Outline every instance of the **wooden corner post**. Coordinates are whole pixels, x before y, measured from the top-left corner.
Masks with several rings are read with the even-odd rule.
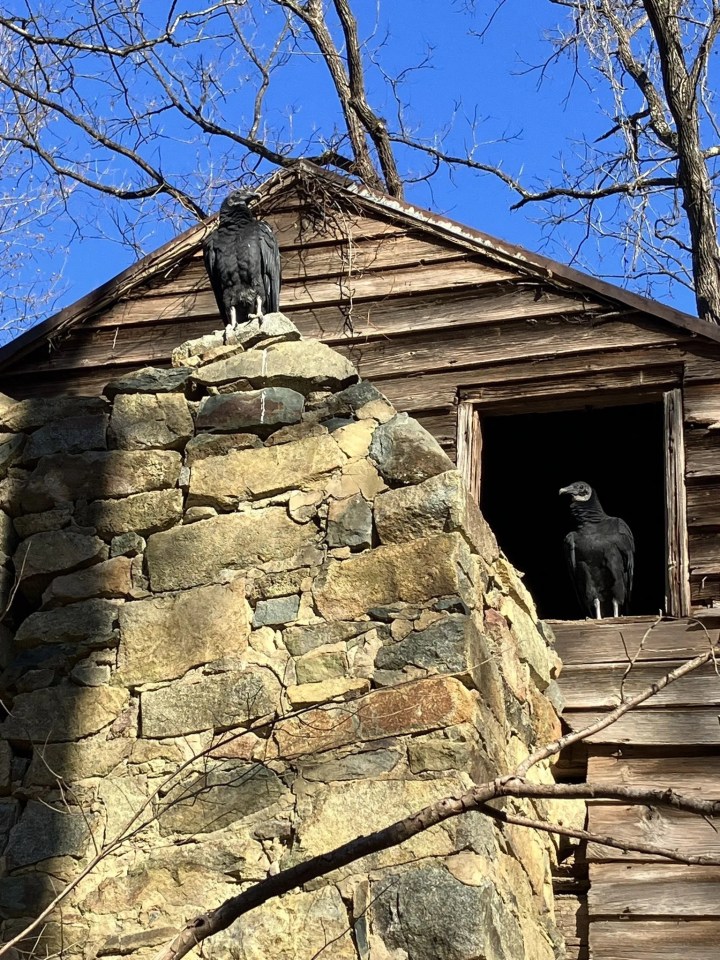
[[[464,480],[475,502],[479,504],[482,442],[479,416],[476,406],[472,401],[462,400],[458,405],[457,428],[457,468]]]
[[[665,458],[666,549],[666,585],[665,598],[666,612],[672,616],[681,617],[689,616],[691,604],[689,577],[689,555],[686,504],[685,469],[682,393],[681,389],[677,388],[664,392]]]

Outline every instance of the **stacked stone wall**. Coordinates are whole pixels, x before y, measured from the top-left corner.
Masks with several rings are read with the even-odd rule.
[[[275,314],[226,344],[217,335],[178,348],[172,370],[144,370],[109,385],[103,398],[0,399],[0,582],[4,610],[0,694],[6,715],[0,727],[0,931],[7,942],[103,849],[108,853],[19,952],[68,957],[149,957],[187,919],[273,873],[512,768],[535,744],[558,733],[552,698],[557,663],[522,582],[504,558],[444,452],[416,422],[395,410],[346,360],[319,342],[303,341],[285,318]],[[203,947],[207,957],[360,960],[544,960],[560,955],[550,888],[553,839],[470,812],[257,909]],[[549,781],[550,770],[541,764],[534,774]],[[523,810],[545,817],[541,803]]]

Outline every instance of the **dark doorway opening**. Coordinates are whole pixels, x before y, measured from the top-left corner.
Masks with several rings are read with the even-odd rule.
[[[593,485],[607,514],[621,517],[629,524],[635,539],[635,579],[629,614],[638,615],[656,614],[665,604],[665,560],[664,422],[662,402],[637,405],[522,415],[481,415],[482,445],[481,508],[508,559],[525,574],[524,581],[533,596],[541,618],[580,620],[586,615],[577,602],[566,565],[562,542],[571,526],[567,498],[557,495],[560,488],[578,480]]]

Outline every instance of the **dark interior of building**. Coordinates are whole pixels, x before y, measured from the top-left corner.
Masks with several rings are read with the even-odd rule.
[[[565,559],[563,540],[571,525],[568,497],[558,496],[559,488],[583,479],[595,488],[606,513],[626,520],[635,538],[635,575],[629,615],[656,614],[663,607],[665,587],[665,536],[663,422],[662,402],[620,407],[605,407],[550,413],[481,416],[482,442],[481,507],[505,554],[524,575],[524,581],[535,600],[540,617],[548,619],[581,619],[586,615],[577,602]]]

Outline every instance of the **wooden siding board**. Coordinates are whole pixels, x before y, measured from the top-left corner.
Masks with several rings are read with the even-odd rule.
[[[598,748],[591,748],[587,765],[587,780],[592,783],[663,789],[681,787],[685,796],[700,796],[706,799],[720,799],[720,756],[649,756],[645,755],[629,756],[622,754],[603,754],[596,752]]]
[[[681,665],[685,661],[662,661],[637,663],[629,670],[629,663],[625,662],[615,664],[587,664],[566,666],[562,673],[561,687],[567,709],[594,709],[613,708],[621,703],[621,689],[625,699],[632,698],[673,669]],[[638,709],[643,709],[673,706],[687,707],[720,705],[720,680],[714,664],[710,663],[665,687]]]
[[[675,708],[666,710],[648,708],[627,713],[613,724],[587,738],[588,744],[631,744],[649,746],[682,746],[688,748],[695,746],[720,745],[720,727],[717,708]],[[602,713],[590,710],[586,711],[568,710],[563,713],[563,719],[573,732],[582,730],[601,717]]]
[[[688,429],[685,433],[686,467],[686,479],[691,480],[703,480],[707,478],[720,477],[720,430]]]
[[[354,242],[343,241],[280,249],[283,287],[302,281],[338,276],[348,278],[369,271],[377,271],[457,259],[458,251],[450,245],[430,241],[398,231],[396,234],[362,238]],[[156,277],[146,286],[146,290],[161,290],[169,295],[211,288],[202,258],[198,256],[189,260],[170,278]]]
[[[521,385],[493,384],[481,387],[473,393],[482,407],[501,406],[508,410],[517,408],[520,413],[527,402],[536,398],[553,399],[580,397],[586,394],[602,391],[620,391],[639,390],[646,391],[652,388],[660,388],[677,380],[678,374],[674,365],[624,370],[609,370],[570,377],[544,378]]]
[[[720,531],[699,530],[694,528],[690,532],[689,542],[690,558],[690,569],[693,574],[720,573]]]
[[[652,617],[622,618],[618,620],[587,621],[550,621],[556,640],[556,650],[565,665],[576,664],[626,663],[635,657],[638,662],[658,660],[680,660],[690,658],[707,651],[709,642],[717,642],[720,636],[720,616],[706,616],[700,623],[693,620],[666,620],[659,623]]]
[[[351,303],[436,290],[440,291],[473,288],[513,279],[513,275],[507,271],[493,267],[488,267],[476,260],[460,258],[434,264],[432,268],[424,266],[401,267],[395,270],[367,271],[364,275],[304,281],[281,287],[281,310],[290,314],[295,309],[340,302],[349,307]],[[127,323],[154,322],[158,320],[199,315],[211,315],[216,309],[214,297],[209,287],[194,291],[177,294],[145,296],[120,302],[95,319],[95,325],[103,326]]]
[[[685,389],[684,398],[684,418],[686,423],[695,426],[705,426],[720,421],[720,383],[705,383],[701,384],[688,384]]]
[[[708,819],[694,815],[661,807],[614,804],[590,804],[588,808],[588,831],[622,842],[630,843],[634,840],[659,846],[688,857],[703,856],[720,857],[720,833]],[[660,857],[630,850],[622,850],[595,843],[587,843],[586,858],[589,862],[645,862],[668,863]],[[720,903],[715,909],[720,916]]]
[[[688,526],[693,527],[720,526],[720,483],[712,483],[701,486],[689,487],[687,493],[687,508]],[[718,452],[720,462],[720,446]]]
[[[720,575],[699,575],[696,577],[691,577],[691,594],[695,614],[701,614],[714,604],[717,605],[720,597]]]
[[[542,319],[532,324],[521,321],[445,329],[440,339],[435,328],[406,331],[395,337],[377,333],[371,338],[357,334],[351,339],[326,330],[322,338],[357,364],[363,377],[382,379],[444,369],[457,370],[456,383],[510,383],[517,379],[599,371],[641,367],[654,368],[679,360],[680,348],[651,331],[635,330],[629,340],[641,349],[620,352],[613,349],[619,341],[627,343],[625,324],[617,323],[604,325],[594,334],[592,328]],[[55,370],[133,360],[142,365],[168,359],[173,348],[182,340],[202,335],[220,326],[219,316],[151,324],[126,324],[100,329],[87,328],[77,331],[49,356],[45,347],[42,357],[35,354],[14,370]],[[308,334],[307,325],[299,324],[302,333]]]
[[[640,917],[717,917],[720,898],[720,868],[661,864],[606,863],[590,865],[590,886],[588,900],[591,917],[609,916]],[[594,923],[590,921],[591,943]]]
[[[668,920],[631,920],[597,921],[591,924],[590,941],[594,960],[717,960],[720,937],[720,920],[688,920],[684,918]]]

